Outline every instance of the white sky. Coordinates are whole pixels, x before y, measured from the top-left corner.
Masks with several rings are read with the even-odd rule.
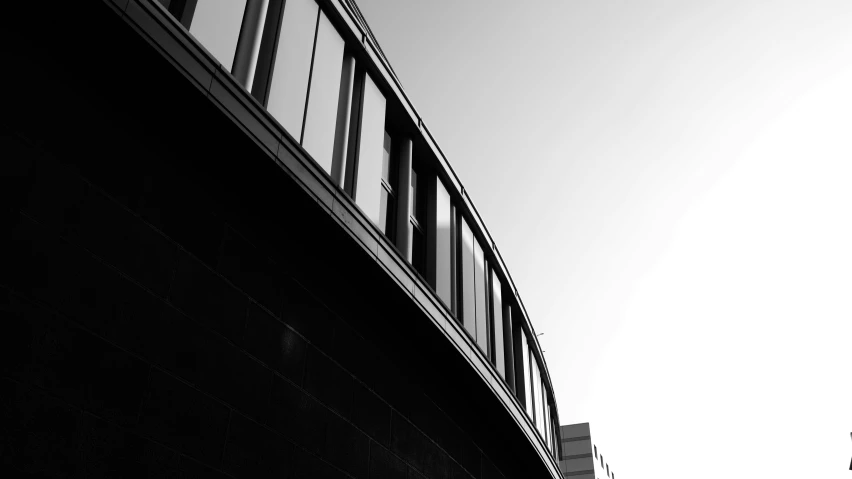
[[[356,0],[407,91],[464,182],[504,256],[538,332],[555,386],[562,424],[591,421],[593,436],[620,479],[661,478],[848,478],[852,446],[852,176],[852,1],[542,0]]]

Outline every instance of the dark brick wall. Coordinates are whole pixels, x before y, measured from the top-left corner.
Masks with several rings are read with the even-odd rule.
[[[96,3],[40,18],[71,45],[61,49],[46,41],[8,52],[9,64],[27,64],[27,75],[12,86],[21,94],[4,111],[0,149],[3,198],[0,243],[0,347],[2,351],[0,473],[52,477],[236,477],[471,478],[532,477],[522,450],[513,458],[501,445],[525,440],[518,431],[497,432],[479,426],[491,420],[495,405],[465,403],[485,389],[469,382],[472,376],[436,337],[408,296],[341,229],[327,213],[200,94],[179,75],[109,9]],[[104,36],[124,50],[107,65],[78,53],[103,48]],[[69,31],[63,15],[82,14],[100,26],[94,31]],[[481,418],[464,411],[481,410]]]
[[[212,474],[216,471],[236,477],[426,477],[431,478],[490,477],[480,465],[487,460],[462,431],[379,350],[225,222],[207,229],[207,241],[219,243],[207,264],[161,230],[48,153],[7,129],[3,135],[4,176],[27,183],[26,196],[5,204],[0,296],[3,388],[3,467],[24,472],[54,476],[156,475],[171,472]]]

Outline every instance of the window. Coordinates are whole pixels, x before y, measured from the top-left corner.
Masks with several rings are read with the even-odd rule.
[[[539,408],[539,412],[541,420],[540,430],[543,437],[546,437],[546,426],[547,422],[546,409],[547,406],[546,401],[545,389],[543,381],[541,377],[541,366],[537,364],[538,368],[537,375],[538,373],[539,396],[541,400]]]
[[[524,357],[524,352],[526,349],[522,324],[522,315],[514,313],[514,304],[508,311],[513,314],[515,319],[511,322],[512,340],[512,354],[514,361],[515,387],[515,393],[519,400],[525,404],[526,400],[525,379],[528,370],[525,366]],[[507,318],[512,320],[512,315]]]
[[[360,125],[357,146],[350,144],[353,149],[357,151],[357,158],[351,164],[355,169],[356,181],[354,185],[354,198],[356,203],[377,226],[384,228],[381,211],[381,202],[383,191],[381,187],[385,144],[385,115],[386,99],[377,86],[372,80],[369,74],[363,73],[362,91],[360,104]],[[357,122],[353,120],[353,127],[357,126]],[[359,118],[356,114],[352,118]]]
[[[243,16],[246,5],[246,0],[206,0],[196,3],[189,30],[192,35],[225,67],[230,71],[232,67],[242,23]]]
[[[518,351],[517,342],[515,335],[515,325],[512,319],[512,298],[511,290],[507,289],[509,293],[503,302],[503,308],[502,317],[504,328],[504,343],[505,365],[506,369],[505,376],[507,384],[512,392],[519,398],[517,375],[517,359],[516,351]]]
[[[453,212],[450,196],[440,178],[435,178],[436,184],[436,211],[435,232],[436,250],[435,254],[436,260],[435,285],[437,296],[453,311],[453,257],[452,244],[453,235],[452,220]]]
[[[522,361],[523,369],[523,387],[526,409],[529,417],[534,420],[533,404],[532,389],[530,357],[527,339],[525,334],[522,330],[520,335],[521,341]]]
[[[542,437],[544,437],[543,418],[543,409],[542,386],[539,367],[536,358],[531,354],[530,354],[532,374],[531,375],[534,399],[534,415],[535,423]]]
[[[594,452],[595,458],[598,458],[598,454],[596,444],[594,447]]]
[[[460,255],[460,274],[461,278],[460,307],[463,323],[468,333],[474,338],[476,338],[476,326],[474,286],[474,240],[472,232],[464,218],[460,216],[459,221],[461,234]]]
[[[309,88],[307,94],[307,106],[303,129],[300,140],[304,148],[327,173],[331,173],[338,113],[338,104],[345,43],[324,13],[320,12],[317,27]],[[382,128],[385,121],[382,114]],[[295,132],[291,132],[295,138]]]
[[[285,4],[282,16],[280,34],[267,104],[267,109],[296,141],[300,141],[305,111],[315,36],[319,15],[318,6],[314,0],[288,0]]]
[[[397,162],[393,160],[392,149],[392,137],[385,131],[382,163],[381,192],[380,216],[378,226],[383,229],[386,236],[393,241],[395,237],[396,213],[397,198],[395,188],[397,174],[396,171]]]
[[[606,466],[607,475],[609,478],[610,473],[609,471],[609,467],[607,463]]]
[[[506,368],[504,338],[504,329],[502,297],[502,285],[495,271],[492,271],[491,280],[492,302],[492,311],[493,325],[492,329],[493,333],[493,344],[494,342],[492,361],[496,366],[496,368],[501,377],[506,377]]]
[[[544,405],[545,412],[544,417],[544,433],[545,443],[549,450],[551,448],[551,443],[549,413],[549,405],[545,400]]]
[[[412,167],[411,176],[411,205],[410,218],[412,234],[412,265],[415,269],[424,279],[427,275],[426,268],[426,240],[425,223],[426,192],[422,181],[419,177],[417,172]]]
[[[474,275],[475,289],[476,341],[481,350],[488,356],[490,355],[489,346],[489,333],[487,303],[486,299],[488,295],[485,271],[487,266],[484,257],[483,251],[478,241],[474,238],[473,242],[474,246]]]

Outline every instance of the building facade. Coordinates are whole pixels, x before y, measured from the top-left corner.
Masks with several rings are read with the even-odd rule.
[[[604,458],[603,451],[599,450],[599,446],[592,438],[589,422],[560,426],[561,450],[559,464],[560,469],[564,477],[570,477],[574,479],[600,479],[604,478],[615,479],[615,474],[608,462]]]
[[[549,374],[531,322],[500,253],[461,182],[407,96],[356,5],[350,0],[96,0],[85,2],[19,2],[2,32],[4,60],[16,68],[6,87],[0,145],[4,231],[0,256],[0,311],[2,315],[2,468],[5,476],[88,477],[120,476],[432,478],[560,478],[558,413]]]

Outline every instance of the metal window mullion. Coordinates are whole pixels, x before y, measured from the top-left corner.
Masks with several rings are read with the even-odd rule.
[[[231,73],[244,88],[251,92],[260,49],[269,0],[247,0],[232,66]]]

